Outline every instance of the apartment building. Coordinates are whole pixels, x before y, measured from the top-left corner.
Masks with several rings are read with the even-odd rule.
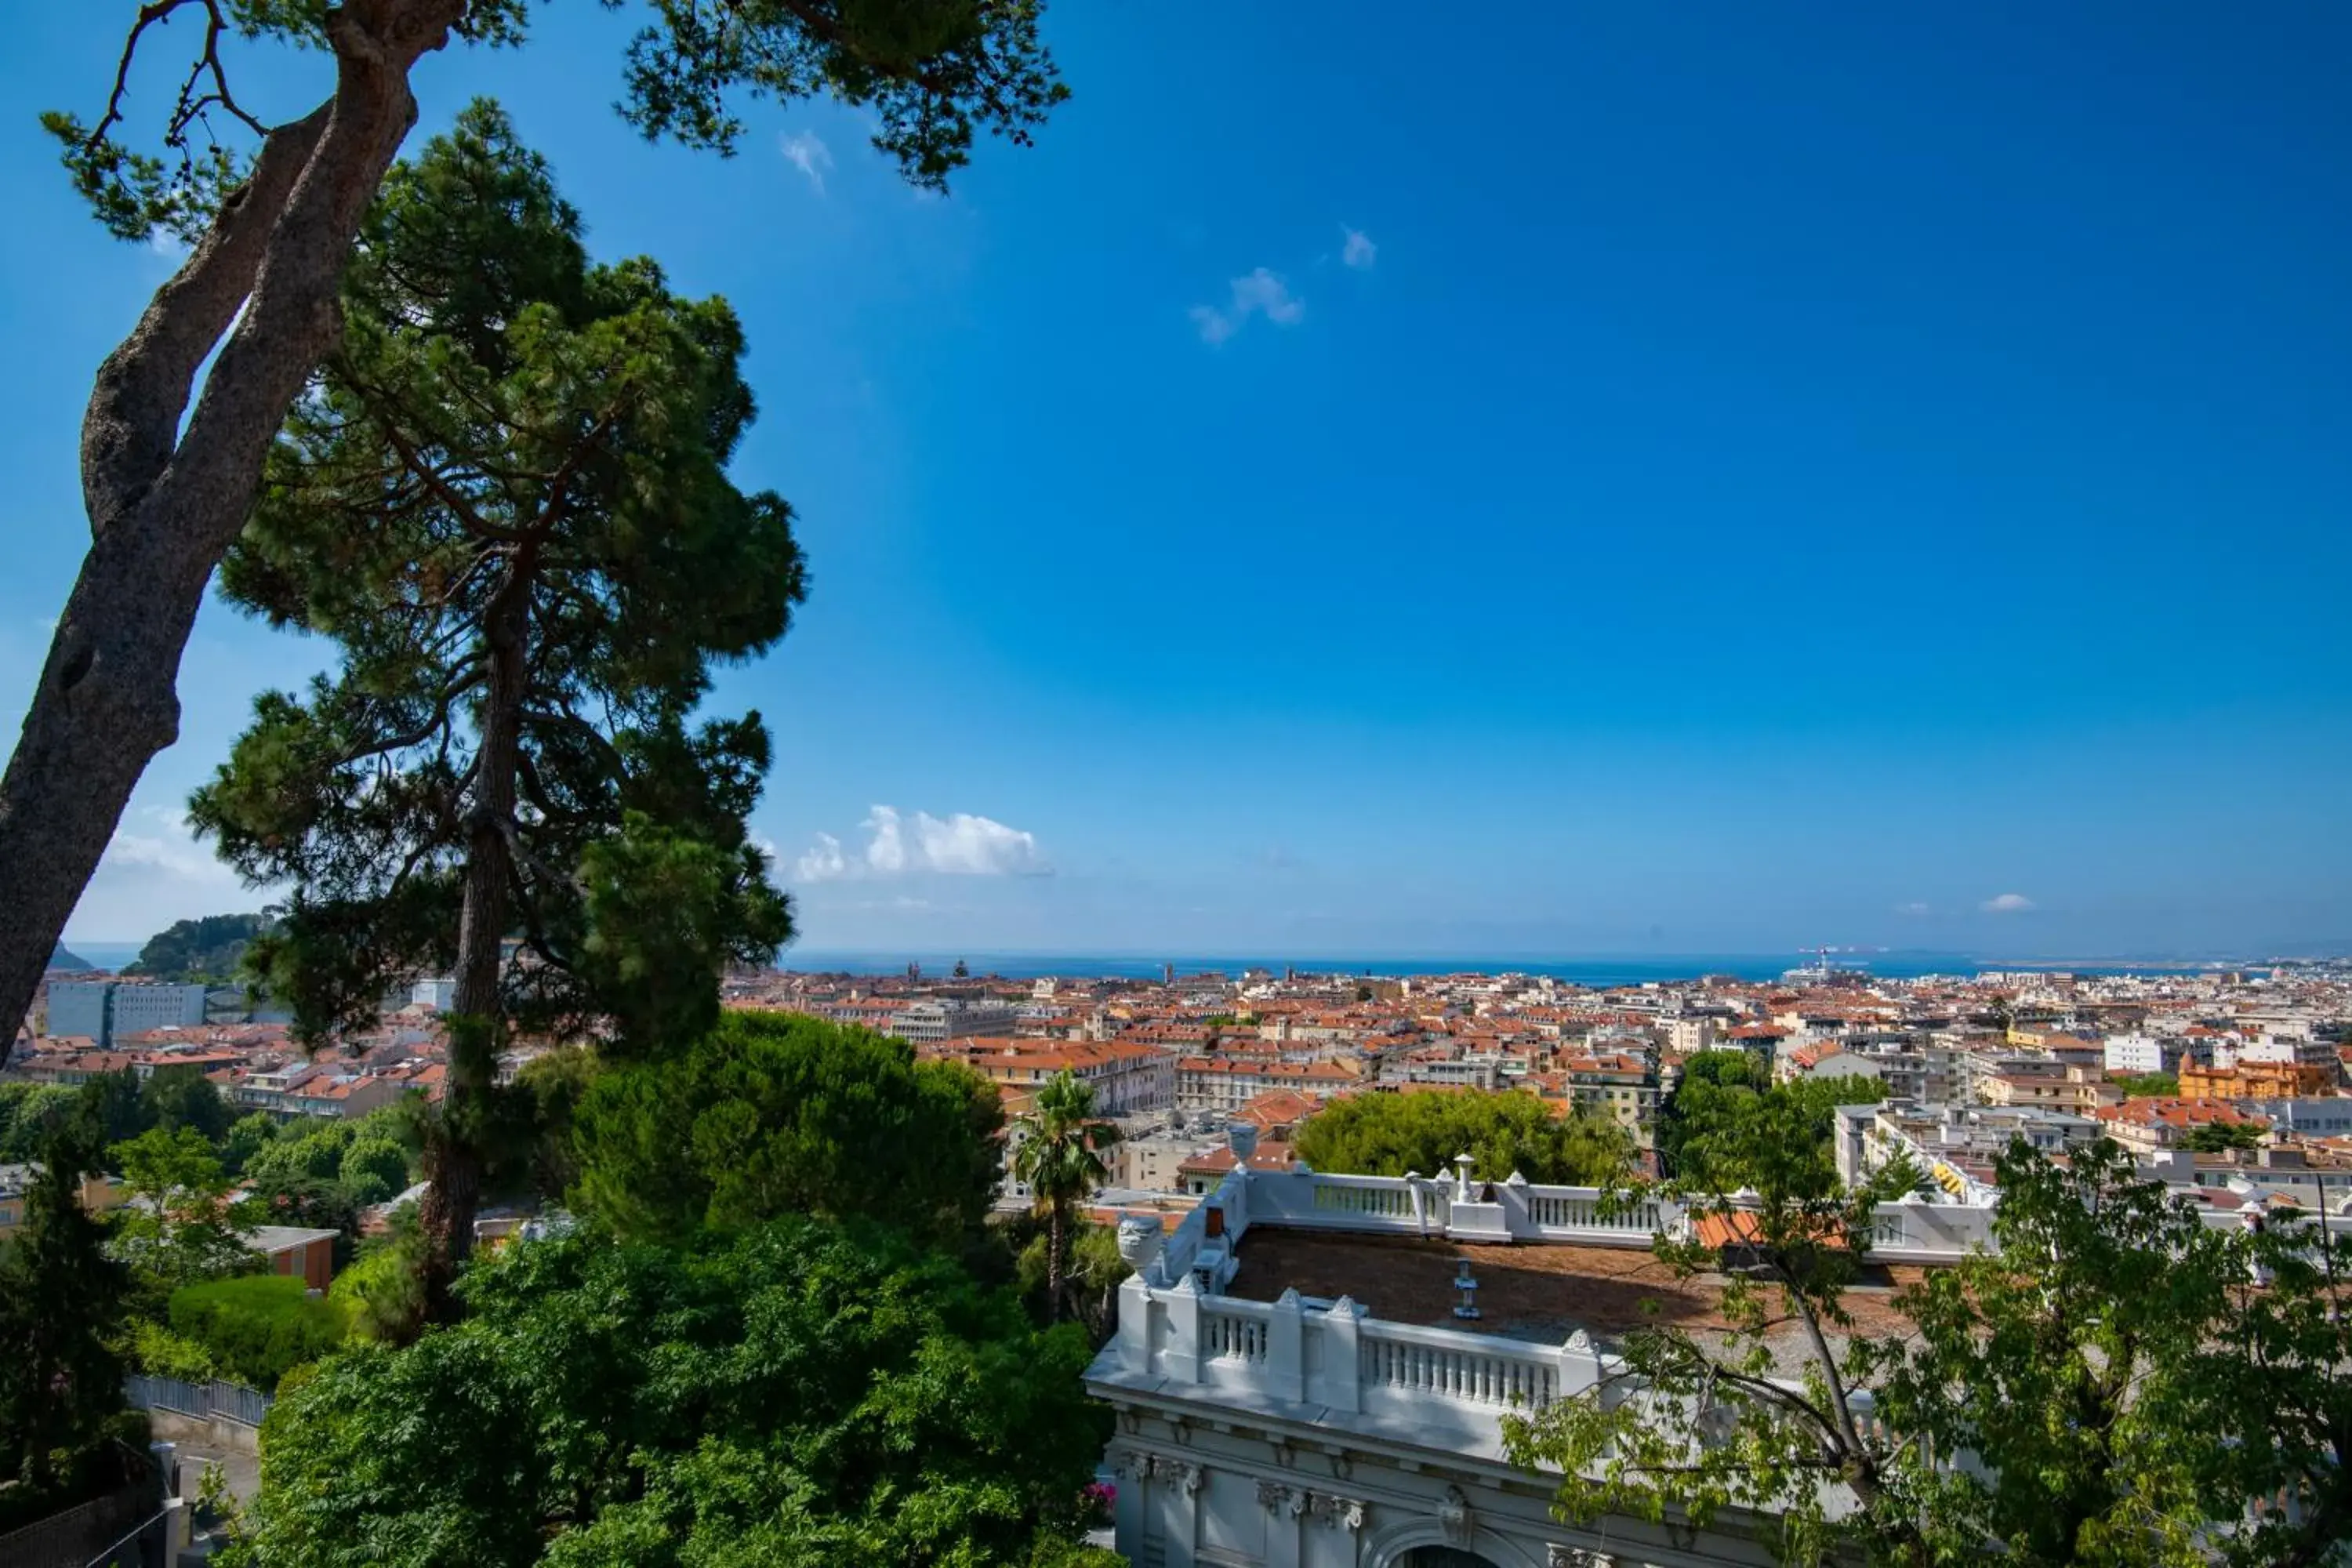
[[[933,1043],[966,1037],[1009,1034],[1019,1022],[1019,1008],[1009,1003],[992,1000],[925,1000],[908,1004],[898,1009],[887,1026],[887,1031],[915,1044]]]
[[[1176,1108],[1189,1111],[1228,1111],[1239,1109],[1259,1095],[1276,1089],[1290,1089],[1319,1097],[1362,1086],[1360,1073],[1334,1060],[1302,1063],[1262,1059],[1192,1057],[1181,1059],[1176,1066]]]
[[[1611,1119],[1639,1136],[1645,1136],[1654,1124],[1661,1096],[1659,1074],[1648,1058],[1630,1053],[1568,1057],[1561,1060],[1558,1076],[1569,1099],[1580,1110]]]
[[[121,1036],[172,1026],[194,1027],[205,1024],[208,988],[200,984],[172,984],[110,979],[91,981],[57,981],[48,986],[47,1033],[53,1037],[74,1036],[89,1037],[103,1049]]]
[[[1176,1054],[1150,1045],[1118,1041],[1050,1043],[1035,1037],[983,1037],[946,1040],[918,1047],[923,1056],[959,1061],[996,1083],[1001,1092],[1033,1092],[1065,1071],[1093,1088],[1097,1110],[1107,1117],[1165,1110],[1177,1102]]]
[[[2336,1072],[2332,1065],[2321,1062],[2281,1061],[2251,1061],[2241,1056],[2233,1067],[2206,1067],[2193,1062],[2184,1063],[2179,1073],[2180,1099],[2194,1101],[2231,1101],[2245,1100],[2293,1100],[2319,1095],[2336,1087]]]

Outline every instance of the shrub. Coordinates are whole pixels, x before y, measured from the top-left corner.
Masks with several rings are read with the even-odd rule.
[[[301,1279],[289,1276],[255,1274],[189,1286],[173,1292],[168,1307],[172,1331],[201,1345],[223,1374],[268,1391],[289,1370],[330,1352],[346,1337],[345,1310],[331,1301],[310,1297]]]

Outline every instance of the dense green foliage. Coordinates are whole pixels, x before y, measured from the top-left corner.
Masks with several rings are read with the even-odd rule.
[[[1034,1209],[1047,1219],[1046,1290],[1050,1316],[1058,1319],[1064,1312],[1068,1246],[1075,1206],[1109,1180],[1108,1153],[1121,1139],[1117,1125],[1097,1119],[1092,1087],[1064,1069],[1036,1091],[1031,1110],[1016,1122],[1013,1174],[1031,1190]]]
[[[1684,1513],[1703,1522],[1726,1507],[1758,1510],[1784,1558],[1961,1563],[1987,1554],[2026,1567],[2314,1563],[2352,1536],[2352,1482],[2339,1458],[2352,1435],[2352,1330],[2334,1309],[2332,1280],[2346,1278],[2346,1243],[2289,1220],[2259,1234],[2207,1226],[2193,1207],[2135,1175],[2131,1155],[2104,1141],[2056,1164],[2019,1142],[1997,1163],[1996,1250],[1929,1272],[1894,1298],[1905,1331],[1853,1335],[1843,1298],[1857,1281],[1877,1205],[1906,1190],[1913,1173],[1891,1168],[1863,1192],[1844,1194],[1811,1145],[1803,1105],[1764,1097],[1722,1121],[1704,1152],[1704,1169],[1755,1189],[1738,1204],[1703,1187],[1676,1189],[1701,1216],[1740,1216],[1741,1243],[1721,1254],[1694,1241],[1660,1241],[1658,1252],[1685,1275],[1723,1269],[1728,1333],[1705,1336],[1662,1325],[1626,1336],[1623,1376],[1509,1428],[1515,1458],[1564,1468],[1561,1504],[1570,1515]],[[1795,1323],[1805,1327],[1795,1380],[1767,1336]],[[1823,1509],[1822,1485],[1833,1479],[1851,1488],[1862,1505],[1851,1513]],[[1626,1383],[1645,1384],[1666,1398],[1622,1398]],[[1867,1394],[1875,1421],[1851,1414]]]
[[[993,1087],[958,1064],[920,1061],[905,1042],[802,1015],[730,1012],[678,1060],[610,1069],[591,1082],[577,1109],[578,1207],[625,1237],[675,1236],[700,1225],[743,1226],[790,1214],[879,1220],[946,1244],[956,1242],[984,1219],[999,1183],[1003,1112]]]
[[[1363,1094],[1330,1104],[1300,1125],[1295,1146],[1297,1157],[1316,1170],[1334,1173],[1402,1175],[1411,1171],[1424,1175],[1452,1174],[1456,1155],[1471,1153],[1478,1179],[1501,1180],[1517,1172],[1531,1182],[1583,1185],[1607,1184],[1622,1176],[1631,1158],[1631,1142],[1616,1123],[1517,1090]]]
[[[79,1201],[82,1179],[100,1169],[98,1134],[88,1116],[72,1116],[49,1135],[40,1148],[41,1169],[25,1196],[25,1219],[0,1254],[0,1480],[20,1482],[22,1490],[0,1494],[0,1525],[11,1526],[96,1492],[126,1472],[121,1449],[123,1366],[114,1344],[131,1285],[126,1268],[108,1255],[105,1227]]]
[[[259,912],[209,916],[178,921],[146,941],[137,960],[124,969],[123,973],[172,982],[225,984],[239,979],[245,954],[252,940],[270,929],[271,918]]]
[[[229,1110],[215,1087],[191,1065],[160,1068],[142,1084],[130,1069],[96,1076],[85,1086],[16,1083],[0,1084],[0,1161],[19,1162],[31,1159],[45,1139],[81,1106],[94,1118],[101,1142],[111,1145],[159,1127],[169,1131],[189,1126],[217,1143],[231,1124]]]
[[[270,1222],[341,1229],[355,1239],[362,1208],[390,1200],[411,1184],[414,1163],[408,1145],[412,1107],[399,1105],[382,1109],[356,1120],[318,1119],[251,1128],[243,1121],[231,1131],[230,1146],[241,1154],[244,1181]]]
[[[2121,1076],[2114,1079],[2127,1099],[2145,1098],[2170,1098],[2179,1094],[2179,1079],[2176,1072],[2156,1072],[2145,1074]]]
[[[499,1127],[484,1180],[488,1192],[561,1200],[572,1189],[581,1175],[574,1132],[579,1106],[604,1066],[596,1050],[584,1046],[572,1046],[543,1053],[524,1063],[499,1100]]]
[[[328,1296],[341,1312],[351,1335],[362,1339],[398,1344],[412,1341],[421,1325],[425,1308],[421,1273],[422,1241],[412,1208],[396,1213],[393,1236],[376,1241],[332,1280]]]
[[[266,1272],[183,1287],[169,1298],[169,1323],[173,1332],[200,1346],[224,1374],[267,1391],[274,1389],[286,1372],[331,1352],[345,1339],[345,1314],[338,1303],[310,1297],[301,1278]]]
[[[1739,1184],[1736,1171],[1711,1172],[1706,1165],[1711,1148],[1745,1145],[1748,1129],[1760,1117],[1775,1126],[1801,1131],[1801,1137],[1826,1161],[1830,1159],[1835,1110],[1839,1105],[1874,1103],[1885,1098],[1885,1084],[1875,1078],[1854,1076],[1798,1079],[1775,1085],[1766,1059],[1740,1050],[1709,1050],[1685,1058],[1675,1086],[1662,1102],[1655,1143],[1667,1173],[1697,1187]]]
[[[614,1245],[587,1237],[532,1244],[474,1267],[464,1282],[465,1320],[401,1350],[357,1346],[286,1388],[264,1431],[263,1490],[248,1514],[251,1562],[265,1568],[658,1568],[756,1563],[776,1568],[1019,1565],[1064,1556],[1108,1422],[1079,1384],[1087,1345],[1075,1328],[1036,1331],[1009,1292],[979,1289],[952,1264],[884,1232],[790,1219],[672,1245]]]

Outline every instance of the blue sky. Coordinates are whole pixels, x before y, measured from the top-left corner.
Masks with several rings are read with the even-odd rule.
[[[477,91],[500,96],[584,212],[599,255],[654,254],[683,289],[726,294],[745,318],[762,415],[738,469],[799,507],[815,587],[795,631],[719,694],[770,719],[780,759],[758,823],[797,889],[807,950],[1218,952],[1297,956],[1755,951],[1845,942],[2028,955],[2352,944],[2352,346],[2349,11],[2339,5],[1536,5],[1447,35],[1420,7],[1056,3],[1047,30],[1076,95],[1027,151],[988,145],[946,201],[910,193],[834,106],[760,110],[735,161],[642,144],[609,111],[627,18],[570,4],[541,11],[526,54],[438,56],[418,73],[427,133]],[[36,8],[0,66],[0,169],[16,217],[0,236],[0,304],[13,371],[0,384],[0,710],[19,711],[83,543],[73,451],[89,377],[171,263],[104,237],[73,205],[31,110],[95,105],[121,34],[77,6]],[[180,803],[224,753],[254,689],[299,679],[320,653],[210,606],[183,668],[184,739],[155,763],[69,935],[134,939],[173,917],[255,902],[178,830]],[[307,107],[320,62],[259,60],[248,79],[277,110]]]

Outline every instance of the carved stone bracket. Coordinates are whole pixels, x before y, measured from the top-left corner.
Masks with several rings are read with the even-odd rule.
[[[1458,1486],[1448,1486],[1438,1511],[1438,1519],[1446,1540],[1458,1545],[1467,1545],[1473,1538],[1474,1529],[1468,1500]]]
[[[1257,1496],[1260,1505],[1271,1512],[1294,1518],[1299,1515],[1306,1508],[1306,1495],[1299,1489],[1272,1481],[1260,1481],[1257,1486]]]
[[[1361,1527],[1366,1505],[1363,1501],[1324,1493],[1309,1492],[1305,1495],[1305,1512],[1307,1518],[1323,1526],[1354,1531]]]
[[[1187,1498],[1195,1497],[1205,1478],[1206,1468],[1202,1465],[1164,1456],[1155,1456],[1152,1460],[1151,1472],[1153,1479],[1180,1488]]]
[[[1553,1544],[1549,1547],[1548,1568],[1615,1568],[1615,1559],[1608,1553],[1584,1547]]]

